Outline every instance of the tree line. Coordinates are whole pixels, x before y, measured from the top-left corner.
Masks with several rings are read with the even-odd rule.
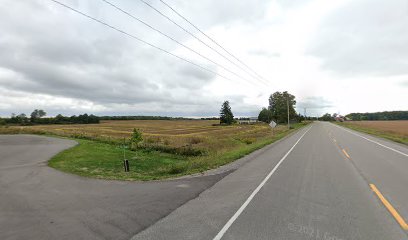
[[[46,117],[46,111],[39,109],[35,109],[28,117],[25,113],[17,114],[19,115],[13,113],[10,118],[0,118],[0,125],[10,124],[19,125],[24,125],[47,124],[89,124],[100,123],[101,120],[195,120],[195,119],[179,117],[155,116],[102,116],[88,115],[87,113],[76,116],[77,115],[69,116],[63,116],[61,113],[54,117]]]
[[[92,115],[84,114],[76,116],[77,115],[70,116],[70,117],[59,114],[54,117],[46,117],[46,112],[40,109],[36,109],[28,116],[23,113],[17,115],[13,113],[10,118],[0,119],[0,125],[8,124],[23,125],[47,124],[86,124],[99,123],[100,121],[99,117]]]
[[[157,116],[100,116],[99,119],[102,120],[196,120],[191,118],[177,117]]]
[[[351,113],[345,116],[348,118],[355,121],[370,120],[408,120],[408,111],[384,111],[384,112],[364,113]]]
[[[356,121],[373,121],[380,120],[384,121],[391,120],[408,120],[408,111],[383,111],[385,112],[363,113],[352,113],[348,114],[344,117],[335,113],[333,114],[326,113],[320,117],[319,116],[318,120],[323,121],[335,121],[340,119],[340,121],[345,121],[349,120]]]

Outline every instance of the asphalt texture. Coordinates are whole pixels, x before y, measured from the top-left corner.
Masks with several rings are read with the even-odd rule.
[[[47,162],[52,156],[65,149],[76,145],[74,141],[39,136],[25,135],[0,135],[0,239],[42,239],[129,239],[134,235],[157,221],[188,201],[195,198],[203,191],[224,177],[227,173],[208,176],[165,181],[149,182],[137,182],[109,181],[90,179],[60,172],[47,166]]]
[[[402,145],[346,129],[330,123],[316,122],[293,135],[273,145],[199,195],[153,225],[133,237],[132,240],[149,239],[162,240],[195,239],[263,239],[286,240],[297,239],[330,240],[399,240],[408,239],[406,230],[372,189],[370,184],[374,184],[403,220],[408,221],[408,148]]]

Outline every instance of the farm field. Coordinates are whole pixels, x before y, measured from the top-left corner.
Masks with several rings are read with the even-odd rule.
[[[273,136],[272,129],[266,124],[219,126],[217,121],[205,120],[114,120],[110,121],[103,121],[99,124],[44,125],[26,126],[12,126],[0,128],[0,133],[25,133],[54,135],[78,139],[78,146],[60,153],[49,162],[51,166],[64,171],[86,176],[109,179],[142,180],[160,179],[200,172],[226,164],[285,136],[305,124],[293,124],[294,129],[288,130],[286,126],[278,126]],[[125,174],[122,169],[123,149],[123,142],[129,139],[134,128],[139,129],[143,135],[143,142],[134,151],[126,150],[126,155],[131,164],[131,172]]]
[[[19,126],[4,128],[2,132],[21,133],[47,134],[68,137],[96,140],[104,142],[115,142],[122,143],[124,138],[128,139],[131,135],[134,128],[140,130],[143,134],[144,139],[146,144],[165,145],[172,147],[180,147],[193,144],[195,148],[202,147],[208,150],[218,150],[227,146],[229,144],[222,144],[223,140],[232,140],[247,142],[256,141],[272,135],[272,130],[267,124],[246,125],[214,126],[220,121],[204,120],[114,120],[112,121],[103,121],[99,124],[85,124],[51,125]],[[278,133],[286,129],[286,126],[278,126],[275,131]]]
[[[347,127],[352,129],[371,134],[388,139],[401,143],[408,144],[408,120],[401,120],[397,121],[348,121],[340,124]]]

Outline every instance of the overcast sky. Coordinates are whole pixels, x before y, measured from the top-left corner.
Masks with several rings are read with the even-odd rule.
[[[352,112],[365,112],[391,110],[408,110],[408,0],[341,0],[198,0],[165,0],[172,6],[259,74],[264,80],[254,77],[236,66],[205,46],[138,0],[109,0],[119,6],[222,66],[217,66],[155,32],[100,0],[58,0],[120,29],[198,64],[227,78],[203,70],[88,19],[49,0],[0,0],[0,116],[8,116],[12,113],[29,113],[36,108],[44,109],[49,115],[91,113],[99,115],[157,115],[180,116],[217,116],[223,100],[229,100],[235,116],[256,116],[261,108],[268,105],[268,96],[275,91],[288,91],[297,97],[297,111],[303,114],[305,107],[308,115],[319,115],[326,112],[345,114]],[[170,10],[158,0],[145,0],[205,41],[209,45],[216,46]]]

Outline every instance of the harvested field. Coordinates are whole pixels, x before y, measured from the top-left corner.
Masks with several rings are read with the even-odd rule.
[[[121,141],[125,138],[129,138],[134,128],[139,129],[143,134],[146,143],[155,144],[162,144],[174,147],[178,147],[188,145],[198,145],[209,150],[219,149],[226,145],[222,143],[225,140],[232,141],[230,140],[249,142],[250,141],[254,142],[271,136],[272,132],[271,128],[267,124],[245,125],[218,126],[219,121],[205,120],[179,120],[175,121],[169,120],[114,120],[112,121],[103,121],[99,124],[83,124],[61,125],[45,125],[14,127],[9,127],[9,131],[18,131],[24,133],[29,133],[52,134],[69,137],[87,138],[96,140],[117,141]],[[283,131],[287,127],[281,126],[277,126],[276,133]]]
[[[394,134],[402,136],[407,136],[408,138],[408,121],[404,120],[400,121],[351,121],[346,123],[351,124],[362,127],[374,129],[376,130]]]
[[[408,144],[408,120],[400,120],[398,121],[348,121],[340,124],[350,128],[356,130],[371,134],[398,142]]]

